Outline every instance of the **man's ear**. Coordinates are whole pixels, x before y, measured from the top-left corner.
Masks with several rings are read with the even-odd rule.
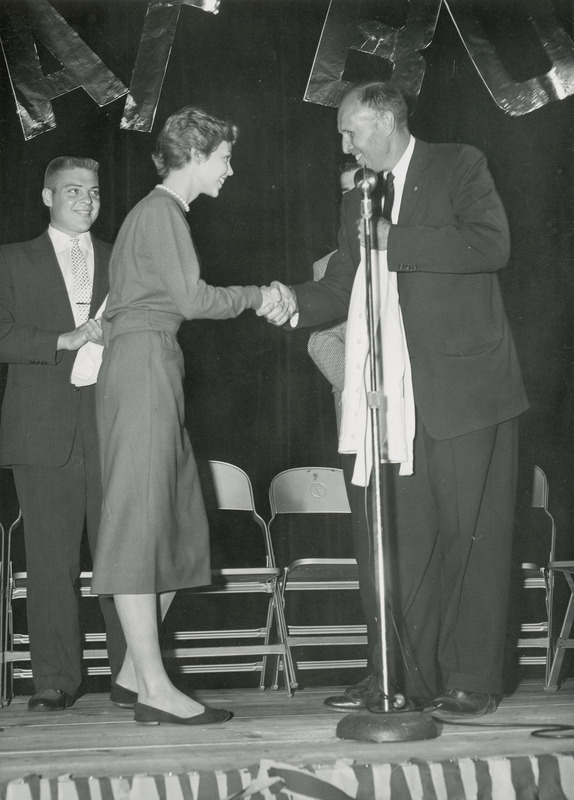
[[[381,113],[380,118],[380,122],[386,135],[390,135],[395,129],[395,118],[392,112],[387,110]]]
[[[51,190],[47,188],[43,188],[42,193],[42,199],[44,203],[47,207],[51,207],[52,205],[52,190]]]

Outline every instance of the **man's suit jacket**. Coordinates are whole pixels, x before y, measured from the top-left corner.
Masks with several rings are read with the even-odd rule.
[[[0,246],[0,361],[10,364],[0,419],[0,466],[23,465],[61,466],[68,460],[72,447],[78,416],[80,393],[71,383],[70,378],[76,351],[56,351],[58,336],[76,327],[66,287],[50,237],[46,231],[35,240]],[[94,280],[90,314],[97,312],[108,291],[108,268],[111,246],[92,237],[94,252]],[[94,392],[94,386],[80,391]]]
[[[390,228],[387,253],[389,270],[398,272],[399,297],[411,362],[415,402],[424,425],[433,437],[444,440],[514,418],[528,407],[513,337],[508,324],[496,273],[506,265],[509,255],[509,232],[505,212],[482,153],[467,144],[430,144],[417,140],[408,170],[397,224]],[[355,273],[360,261],[357,222],[360,218],[361,193],[356,188],[343,196],[338,249],[329,262],[324,279],[295,286],[299,312],[298,327],[321,324],[346,317]]]

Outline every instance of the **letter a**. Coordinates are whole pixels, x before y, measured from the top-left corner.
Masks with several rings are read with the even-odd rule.
[[[100,107],[126,94],[128,90],[46,0],[21,0],[17,6],[13,4],[3,8],[0,17],[0,38],[25,139],[27,140],[56,127],[51,100],[81,86]],[[42,43],[62,65],[63,69],[44,75],[35,42],[34,37]]]

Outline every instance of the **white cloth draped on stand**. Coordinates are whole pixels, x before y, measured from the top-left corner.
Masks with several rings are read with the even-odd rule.
[[[71,375],[71,383],[77,387],[81,387],[91,385],[96,383],[99,370],[101,365],[103,352],[103,345],[92,342],[88,342],[78,349]],[[100,319],[104,312],[107,300],[107,295],[104,301],[95,315],[95,319]]]
[[[410,475],[413,471],[413,444],[415,429],[415,410],[410,363],[397,287],[397,274],[388,270],[386,251],[373,250],[371,254],[371,268],[373,284],[374,325],[378,341],[377,383],[381,398],[380,428],[382,442],[381,463],[400,463],[400,475]],[[345,360],[345,378],[339,452],[357,454],[352,482],[361,486],[368,485],[372,468],[371,418],[367,403],[367,392],[370,385],[370,360],[367,318],[367,299],[365,250],[361,247],[361,262],[354,280],[348,315]]]

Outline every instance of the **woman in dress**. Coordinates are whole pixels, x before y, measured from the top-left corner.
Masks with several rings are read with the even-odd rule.
[[[105,349],[97,386],[97,415],[102,464],[104,502],[95,558],[92,588],[96,594],[113,594],[128,646],[126,658],[111,693],[111,700],[121,706],[135,706],[135,721],[146,724],[171,722],[191,725],[225,721],[233,715],[222,709],[207,708],[172,685],[163,665],[157,631],[177,589],[210,584],[209,532],[196,465],[184,422],[183,357],[175,335],[184,320],[234,318],[246,309],[262,309],[273,302],[274,291],[254,286],[212,287],[201,280],[198,260],[185,216],[191,202],[202,193],[216,198],[226,179],[233,174],[230,154],[238,132],[235,125],[217,119],[194,107],[185,107],[170,117],[159,135],[153,159],[162,181],[130,211],[119,232],[110,261],[110,291],[103,322]]]

